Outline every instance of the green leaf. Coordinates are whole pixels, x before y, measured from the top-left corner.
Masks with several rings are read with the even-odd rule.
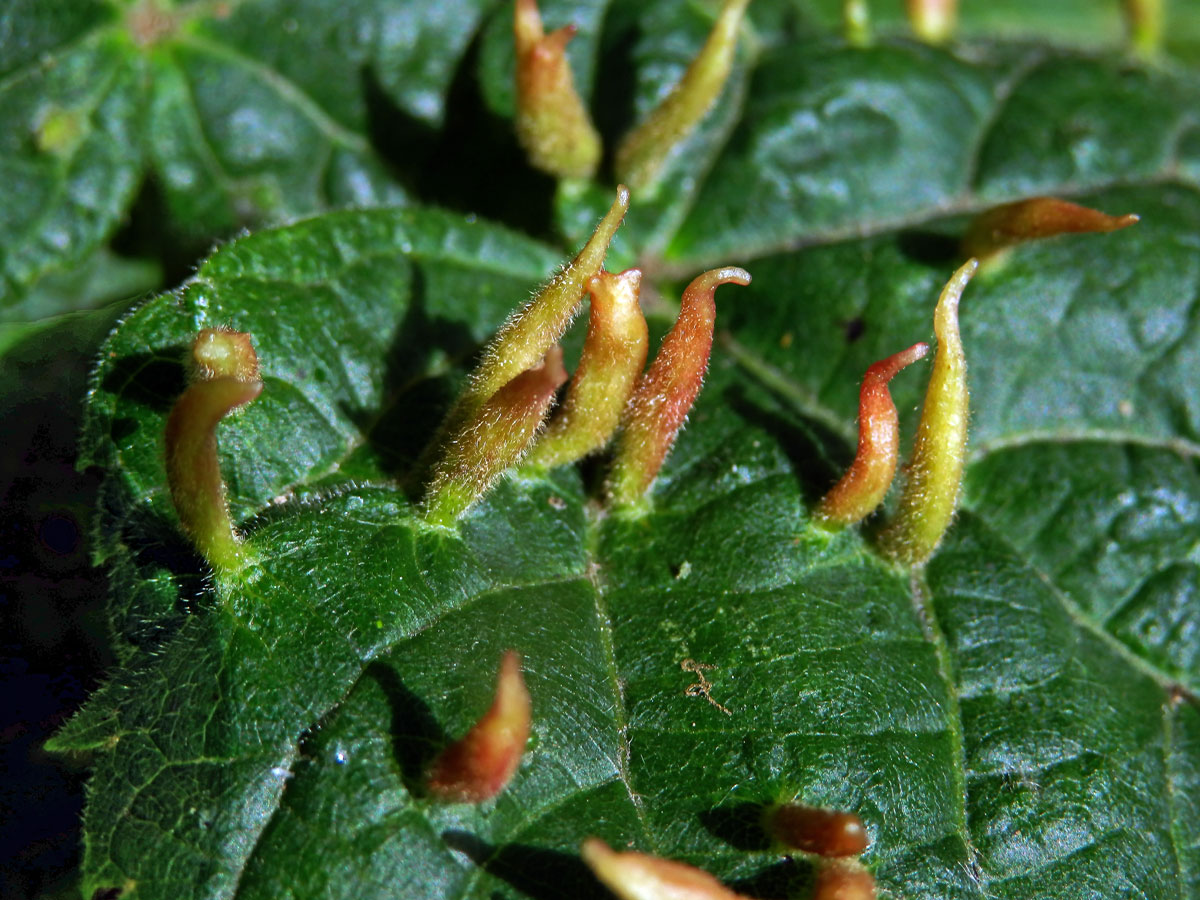
[[[487,4],[482,0],[461,0],[435,5],[361,2],[348,6],[317,0],[301,3],[189,3],[162,7],[157,0],[89,4],[56,1],[15,3],[0,14],[4,50],[0,65],[0,172],[8,190],[0,227],[0,307],[14,303],[41,277],[79,263],[110,237],[128,213],[144,178],[154,183],[159,215],[184,244],[201,246],[240,227],[336,207],[403,203],[409,193],[390,173],[370,139],[382,116],[439,124],[455,67]]]
[[[88,403],[80,461],[104,471],[94,555],[109,567],[120,668],[52,743],[95,763],[84,830],[83,895],[119,888],[123,897],[605,897],[577,856],[585,836],[694,863],[754,897],[809,897],[813,862],[776,853],[758,823],[763,806],[783,799],[856,811],[873,839],[863,859],[890,898],[1191,897],[1200,887],[1200,678],[1197,247],[1200,230],[1194,72],[1174,62],[1151,69],[1110,56],[993,40],[936,50],[887,36],[871,49],[849,50],[821,29],[821,12],[766,3],[756,9],[730,83],[703,125],[678,150],[658,191],[633,208],[608,266],[638,261],[654,288],[653,327],[664,330],[681,281],[709,261],[746,265],[754,283],[718,294],[718,340],[706,386],[641,515],[608,514],[599,501],[604,462],[510,476],[453,531],[426,526],[413,511],[421,486],[412,473],[480,345],[572,251],[612,191],[605,182],[561,187],[555,209],[568,242],[553,248],[498,226],[426,207],[331,213],[242,237],[217,250],[181,288],[140,304],[103,344]],[[1111,213],[1140,212],[1136,228],[1021,247],[969,285],[961,308],[972,395],[971,453],[960,516],[927,568],[909,573],[884,560],[874,544],[878,521],[832,535],[809,514],[852,456],[858,382],[869,364],[930,334],[936,293],[960,259],[956,242],[972,212],[1035,192],[1065,193]],[[361,127],[357,95],[323,66],[304,67],[262,35],[277,8],[247,3],[225,20],[198,18],[144,56],[157,84],[198,85],[223,135],[212,149],[274,186],[303,183],[311,157],[233,130],[236,108],[277,112],[269,131],[327,147]],[[162,435],[195,331],[226,324],[253,334],[266,382],[261,398],[219,428],[222,473],[250,561],[244,572],[214,578],[183,537],[165,486]],[[713,17],[705,5],[623,2],[590,6],[577,53],[609,141],[671,84]],[[520,651],[534,705],[533,737],[512,785],[484,805],[437,804],[422,789],[429,761],[486,710],[501,653]],[[906,435],[911,435],[928,368],[910,366],[892,385]],[[493,79],[504,71],[502,8],[480,37],[478,71]],[[413,114],[449,69],[425,68],[418,55],[400,96]],[[298,107],[238,99],[302,86]],[[490,116],[508,112],[504,90],[481,87]],[[471,31],[453,15],[456,54]],[[624,101],[605,93],[623,67]]]

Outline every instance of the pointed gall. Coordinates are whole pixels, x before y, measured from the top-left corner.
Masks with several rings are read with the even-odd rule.
[[[241,543],[230,518],[225,486],[219,467],[216,426],[228,414],[257,398],[262,390],[257,357],[249,335],[226,329],[203,329],[194,341],[190,366],[190,384],[170,412],[165,431],[166,467],[170,493],[181,523],[201,553],[218,572],[234,571],[242,565],[243,555]]]
[[[601,140],[576,89],[565,51],[566,45],[575,33],[575,26],[566,26],[547,35],[544,31],[536,0],[515,0],[514,31],[517,62],[516,78],[517,94],[516,128],[518,139],[534,167],[558,178],[587,178],[593,175],[599,163],[602,150]]]
[[[615,852],[599,839],[587,838],[581,848],[582,858],[598,879],[621,900],[748,900],[744,896],[729,890],[710,874],[689,865],[637,852]]]
[[[927,344],[919,343],[870,366],[865,374],[860,391],[858,448],[854,461],[843,477],[822,500],[817,511],[818,517],[833,525],[852,525],[864,519],[882,503],[895,475],[899,452],[899,428],[898,415],[888,388],[889,381],[902,369],[925,356],[929,349]]]
[[[484,352],[482,360],[459,401],[456,412],[464,416],[474,412],[494,393],[522,372],[538,364],[551,346],[557,342],[580,308],[587,285],[601,269],[608,247],[629,206],[629,191],[621,184],[611,208],[597,226],[592,236],[574,259],[503,325]]]
[[[1028,241],[1070,233],[1109,232],[1127,227],[1140,220],[1136,214],[1111,216],[1096,210],[1052,197],[1039,196],[995,207],[977,216],[970,225],[962,244],[964,255],[977,258],[986,263],[1010,247]]]
[[[869,846],[869,839],[861,819],[852,813],[811,807],[797,804],[786,804],[770,810],[766,818],[766,828],[782,844],[788,848],[827,857],[842,857],[859,855]]]
[[[677,322],[663,340],[658,354],[647,372],[641,377],[624,413],[622,427],[608,489],[611,502],[619,507],[637,503],[650,487],[700,391],[710,356],[715,318],[714,292],[719,285],[731,283],[747,286],[752,278],[745,270],[733,266],[704,272],[685,289]]]
[[[845,862],[838,862],[825,865],[818,870],[810,900],[875,900],[877,895],[875,880],[869,871],[857,863]]]
[[[575,461],[603,447],[616,429],[623,409],[645,364],[648,347],[648,329],[638,301],[642,274],[640,270],[630,269],[618,275],[602,272],[590,281],[591,306],[588,330],[579,364],[573,376],[564,402],[530,455],[529,463],[550,467]]]
[[[950,38],[956,25],[958,0],[907,0],[907,12],[913,31],[920,40],[932,44],[943,44]]]
[[[523,679],[519,654],[511,650],[505,653],[500,666],[494,702],[463,738],[446,748],[433,763],[428,780],[428,789],[431,795],[446,802],[480,803],[496,796],[506,787],[517,770],[530,734],[531,700]]]
[[[897,560],[913,565],[924,563],[931,556],[950,524],[957,508],[966,456],[969,403],[966,360],[959,331],[958,306],[963,291],[978,267],[978,260],[971,259],[956,271],[941,293],[934,315],[937,348],[917,432],[906,484],[894,519],[880,537],[884,549]]]
[[[533,442],[555,397],[555,392],[566,380],[561,348],[551,347],[541,365],[520,374],[499,390],[462,426],[448,433],[428,491],[426,502],[426,520],[434,525],[450,526],[492,487],[506,470],[517,464]]]
[[[691,133],[717,101],[732,70],[740,25],[749,0],[726,0],[705,43],[680,80],[660,104],[624,139],[617,152],[616,171],[620,179],[630,185],[635,192],[652,188],[657,182],[660,171],[673,150]]]

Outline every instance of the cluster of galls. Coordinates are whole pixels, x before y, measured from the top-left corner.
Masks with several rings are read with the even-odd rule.
[[[509,470],[521,462],[544,468],[572,463],[616,441],[605,491],[610,510],[638,511],[702,386],[712,346],[717,286],[750,283],[750,274],[734,266],[700,274],[683,292],[679,316],[647,371],[647,328],[638,297],[643,273],[633,268],[615,275],[603,269],[605,254],[630,204],[625,185],[579,254],[500,329],[424,455],[423,466],[429,477],[421,513],[432,526],[450,528]],[[937,349],[903,490],[894,515],[879,534],[879,546],[900,564],[921,565],[930,557],[954,517],[962,480],[969,418],[966,362],[958,326],[958,305],[964,288],[981,264],[996,267],[1016,243],[1066,232],[1109,231],[1131,224],[1136,216],[1112,217],[1057,199],[1040,197],[995,208],[975,218],[962,241],[965,262],[941,292],[933,317]],[[171,412],[165,435],[169,487],[182,525],[220,577],[237,575],[248,553],[230,518],[217,458],[216,426],[223,417],[257,398],[263,386],[250,335],[223,328],[203,329],[194,341],[189,386]],[[563,50],[574,29],[544,34],[535,0],[517,0],[514,26],[518,63],[518,134],[534,165],[560,177],[591,177],[600,162],[601,144],[573,85]],[[462,739],[444,749],[427,772],[427,793],[446,802],[482,802],[498,795],[516,772],[529,737],[532,712],[517,653],[509,651],[501,663],[494,703]],[[731,68],[739,24],[748,0],[727,0],[707,41],[679,84],[616,151],[616,171],[639,190],[652,187],[667,157],[714,103]],[[879,508],[897,473],[900,422],[887,385],[900,370],[925,357],[930,347],[919,342],[869,367],[860,392],[858,452],[849,470],[820,503],[814,518],[828,528],[855,525]],[[862,823],[851,814],[786,804],[769,810],[763,824],[785,851],[805,853],[816,862],[815,900],[869,900],[876,895],[873,876],[854,858],[868,846]],[[635,900],[735,900],[739,897],[706,873],[687,865],[634,852],[616,852],[594,838],[583,843],[582,858],[618,896]],[[561,404],[551,416],[558,390],[568,380],[558,341],[590,295],[590,317],[582,355]],[[940,38],[953,18],[953,3],[911,0],[914,27],[927,39]],[[847,2],[847,18],[865,29],[865,3]]]
[[[684,290],[680,313],[649,370],[642,371],[647,354],[647,327],[637,298],[642,276],[636,268],[616,275],[603,271],[603,258],[629,202],[625,187],[580,253],[496,334],[430,447],[431,481],[422,507],[428,523],[449,528],[507,471],[523,458],[544,468],[573,462],[618,438],[606,490],[612,509],[638,509],[701,388],[711,349],[715,316],[714,289],[724,283],[749,284],[749,274],[731,266],[702,273]],[[244,564],[246,550],[230,519],[217,459],[216,426],[223,417],[255,399],[263,388],[250,335],[218,328],[201,330],[193,345],[189,386],[170,413],[165,436],[169,485],[182,524],[219,575],[233,574]],[[942,292],[933,315],[938,348],[897,513],[880,535],[881,546],[898,561],[920,565],[932,554],[955,513],[964,468],[968,415],[966,362],[958,327],[958,300],[980,263],[974,256],[956,271]],[[446,748],[428,770],[429,796],[449,802],[484,802],[500,793],[517,769],[530,733],[531,705],[516,652],[508,651],[501,664],[494,703],[462,739]],[[887,387],[894,374],[927,355],[928,345],[919,342],[869,367],[860,392],[858,452],[849,470],[818,505],[816,519],[838,528],[860,522],[880,505],[896,474],[899,443],[897,412]],[[865,850],[865,831],[852,815],[784,805],[772,811],[765,825],[789,848],[837,861],[819,863],[814,896],[818,900],[866,900],[875,896],[874,880],[860,864],[842,859]],[[1133,223],[1135,216],[1112,217],[1053,198],[1035,198],[993,209],[976,218],[963,241],[964,249],[996,267],[1012,245],[1033,238],[1073,231],[1108,231]],[[686,865],[633,852],[617,853],[593,838],[583,844],[583,859],[618,896],[629,898],[691,897],[697,900],[734,900],[737,896],[706,873]],[[558,341],[588,293],[591,298],[590,321],[581,358],[563,403],[546,425],[547,415],[566,376]]]
[[[969,413],[966,359],[959,329],[958,308],[964,288],[981,265],[998,269],[1014,246],[1023,242],[1067,233],[1108,232],[1136,223],[1137,215],[1112,216],[1052,197],[1036,197],[988,209],[972,221],[960,245],[967,260],[953,275],[941,293],[933,315],[937,348],[903,489],[895,515],[879,535],[880,548],[892,558],[907,565],[921,565],[931,556],[948,528],[957,508],[965,464]],[[817,518],[833,528],[859,523],[879,507],[891,485],[897,469],[899,442],[899,417],[888,390],[888,381],[902,369],[926,356],[929,347],[920,342],[868,367],[860,392],[858,451],[850,469],[818,505]]]
[[[620,186],[615,203],[578,255],[496,334],[426,454],[433,473],[423,506],[427,522],[450,527],[505,473],[528,455],[529,462],[547,467],[571,463],[605,446],[615,433],[619,434],[607,491],[612,507],[635,507],[657,474],[700,389],[709,358],[715,320],[714,290],[723,283],[749,284],[750,276],[742,269],[727,267],[703,273],[684,290],[680,313],[652,365],[642,374],[647,354],[647,327],[638,301],[642,274],[635,268],[616,275],[602,270],[604,256],[629,204],[629,191]],[[543,431],[543,425],[560,386],[567,380],[558,341],[582,305],[585,293],[591,294],[590,319],[581,358],[561,407]]]

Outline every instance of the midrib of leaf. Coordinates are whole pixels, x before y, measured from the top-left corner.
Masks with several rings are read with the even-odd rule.
[[[955,760],[954,777],[959,803],[956,807],[957,819],[957,833],[962,841],[972,864],[978,859],[979,854],[972,841],[967,820],[967,801],[966,756],[964,741],[964,728],[957,688],[953,675],[953,664],[950,649],[932,603],[930,590],[921,569],[910,572],[910,591],[914,612],[921,621],[923,632],[937,659],[938,670],[947,699],[947,727]]]
[[[598,630],[608,668],[613,720],[619,750],[618,771],[642,830],[640,845],[652,851],[658,849],[656,834],[647,821],[628,766],[629,747],[626,735],[628,716],[620,686],[603,576],[603,564],[598,551],[605,516],[594,512],[586,518],[584,539],[585,549],[585,575],[573,574],[526,582],[508,581],[473,595],[463,603],[445,608],[410,633],[378,647],[367,657],[361,659],[358,673],[326,710],[312,710],[314,721],[318,721],[342,704],[363,677],[369,662],[403,645],[417,635],[434,627],[445,618],[462,613],[491,594],[523,587],[532,587],[586,579],[593,589]],[[523,832],[564,805],[604,787],[611,781],[603,781],[561,794],[532,810],[503,840],[505,844],[517,841]],[[256,852],[259,843],[283,805],[281,799],[255,835],[254,845],[237,868],[232,896],[240,896],[237,885]],[[945,723],[957,755],[961,757],[961,724],[954,722],[958,702],[948,681],[944,686],[951,701],[952,716]],[[475,864],[457,897],[469,897],[487,873],[485,866]],[[974,854],[966,828],[965,805],[953,831]],[[711,499],[716,503],[755,486],[757,479]],[[820,561],[804,571],[812,571],[847,561],[841,556]],[[266,605],[269,599],[247,584],[242,590],[249,598]],[[423,528],[411,519],[382,527]],[[960,784],[966,778],[961,762],[954,775]],[[299,745],[289,741],[287,750],[294,756]],[[936,641],[927,634],[926,638],[939,653]],[[296,728],[296,742],[304,729]],[[319,612],[310,605],[310,610],[315,617]],[[237,627],[249,628],[240,620]],[[942,664],[942,677],[948,677]],[[773,472],[768,478],[781,477]],[[916,605],[912,612],[919,617]],[[281,798],[287,793],[285,784]]]
[[[1004,450],[1046,444],[1062,444],[1096,442],[1131,445],[1170,452],[1187,459],[1200,459],[1200,444],[1183,438],[1161,438],[1130,432],[1107,429],[1064,429],[1060,431],[1034,430],[1013,432],[969,447],[969,463],[981,462],[991,454]]]
[[[900,216],[858,220],[846,225],[809,231],[799,237],[757,245],[747,245],[734,252],[694,257],[682,262],[656,254],[638,263],[648,272],[671,281],[690,277],[700,270],[723,264],[727,256],[736,255],[742,265],[760,258],[855,239],[869,238],[893,231],[916,228],[949,216],[973,216],[1009,199],[1019,199],[1019,195],[1003,198],[979,198],[972,187],[977,181],[981,153],[1012,94],[1050,58],[1045,49],[1036,47],[1014,65],[1012,72],[997,84],[992,97],[992,104],[971,141],[959,195],[942,203]],[[1194,122],[1182,116],[1180,123],[1168,143],[1172,149],[1160,171],[1133,178],[1114,178],[1060,183],[1052,189],[1056,195],[1063,196],[1127,187],[1142,187],[1173,182],[1186,187],[1200,188],[1200,184],[1178,171],[1178,140]],[[738,114],[720,137],[720,145],[697,170],[697,176],[688,190],[677,214],[670,216],[676,230],[694,209],[704,183],[739,124],[750,94],[749,87],[763,57],[763,48],[756,47],[749,57],[742,88],[737,98]],[[667,248],[676,234],[663,231],[654,241],[657,248]],[[1177,75],[1185,74],[1176,67],[1170,70]]]
[[[629,765],[631,750],[628,736],[629,718],[617,665],[610,612],[605,598],[603,572],[598,553],[601,535],[599,516],[594,510],[589,510],[585,522],[587,573],[595,598],[597,623],[609,677],[609,684],[613,698],[614,721],[618,750],[618,768],[641,829],[643,838],[654,852],[658,852],[658,842],[648,824],[640,795],[635,790]]]
[[[647,840],[653,839],[634,789],[628,768],[628,746],[624,735],[625,709],[618,683],[611,634],[601,592],[595,581],[586,575],[566,574],[557,577],[505,582],[471,595],[463,603],[448,606],[410,632],[395,640],[374,648],[373,652],[359,659],[359,671],[327,709],[313,712],[313,722],[305,723],[284,748],[292,760],[298,758],[302,734],[341,705],[367,674],[370,663],[437,625],[447,617],[460,614],[497,593],[584,580],[592,586],[596,601],[597,621],[610,671],[614,714],[619,748],[619,777],[623,782]],[[521,832],[570,802],[606,786],[610,781],[603,781],[555,797],[552,801],[533,808],[507,840],[516,840]],[[240,896],[240,882],[262,839],[282,807],[287,788],[286,782],[278,801],[261,824],[248,851],[232,874],[234,882],[230,897]],[[273,655],[270,647],[263,643],[257,633],[226,603],[222,603],[224,614],[229,615],[237,627],[253,637],[268,657]],[[242,581],[238,589],[246,597],[266,607],[270,606],[270,598],[258,590],[257,583]],[[482,865],[474,865],[459,896],[466,898],[486,871]],[[590,549],[600,533],[589,521],[587,573],[594,572],[597,566]],[[408,529],[416,532],[428,527],[413,518],[380,527]],[[314,621],[323,622],[322,614],[306,596],[304,602]],[[343,641],[343,637],[326,626],[325,633],[335,641]],[[228,654],[228,646],[221,655],[221,669],[225,667]],[[316,505],[316,501],[300,504],[305,507]],[[185,764],[190,761],[172,761],[173,765]],[[426,590],[432,592],[432,585],[426,584]],[[461,534],[452,539],[462,541]],[[216,609],[207,614],[220,614]],[[214,703],[213,714],[219,706]]]
[[[911,584],[914,610],[918,611],[927,637],[934,650],[952,713],[948,718],[948,727],[957,761],[954,776],[961,793],[960,819],[957,830],[972,860],[978,857],[967,823],[967,799],[966,758],[958,693],[953,674],[953,659],[932,604],[928,602],[929,591],[922,574],[914,573]],[[987,524],[988,531],[1002,540],[1009,551],[1045,583],[1076,627],[1096,637],[1128,665],[1149,677],[1160,686],[1168,698],[1174,692],[1184,691],[1185,702],[1196,703],[1195,698],[1172,676],[1142,658],[1091,618],[1042,570],[987,521],[985,510],[972,510],[973,514]],[[1200,458],[1200,445],[1181,439],[1160,439],[1097,429],[1093,431],[1065,430],[1059,433],[1017,432],[971,449],[971,463],[980,462],[993,452],[1016,446],[1031,446],[1041,442],[1062,443],[1091,440],[1130,444],[1171,451],[1190,459]],[[759,358],[756,354],[726,335],[721,344],[749,374],[788,399],[800,414],[817,420],[832,427],[852,442],[854,437],[843,420],[821,404],[809,391]],[[1182,874],[1182,864],[1175,832],[1172,828],[1172,845]],[[981,885],[981,896],[987,896],[986,887]]]
[[[1171,761],[1175,738],[1173,720],[1173,708],[1177,702],[1174,696],[1169,696],[1162,706],[1162,715],[1164,739],[1163,744],[1163,764],[1166,775],[1166,802],[1170,817],[1169,830],[1172,848],[1178,879],[1180,900],[1186,900],[1185,886],[1191,879],[1184,861],[1184,856],[1180,851],[1180,836],[1177,829],[1177,824],[1183,816],[1177,802],[1172,774],[1173,768]]]

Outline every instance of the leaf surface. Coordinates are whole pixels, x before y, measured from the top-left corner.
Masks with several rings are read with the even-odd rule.
[[[1188,137],[1193,75],[1019,44],[989,44],[961,54],[889,40],[863,52],[813,38],[802,55],[782,49],[788,26],[770,8],[710,118],[679,152],[659,192],[633,211],[611,259],[643,262],[659,295],[654,325],[663,329],[680,279],[709,260],[747,265],[753,285],[717,295],[719,336],[708,383],[641,516],[604,515],[596,501],[597,466],[510,477],[452,533],[417,520],[410,471],[480,344],[570,252],[431,208],[333,213],[238,239],[217,251],[185,286],[135,309],[106,342],[88,405],[83,460],[106,470],[97,554],[111,566],[122,669],[55,741],[59,749],[92,750],[96,766],[86,825],[85,893],[116,886],[137,897],[605,897],[576,855],[586,835],[698,864],[754,897],[806,896],[812,864],[773,852],[757,821],[763,805],[784,799],[857,811],[873,840],[865,858],[887,896],[915,898],[1191,896],[1200,877],[1197,567],[1200,479],[1197,469],[1197,146]],[[933,301],[955,264],[966,214],[992,203],[1049,190],[1143,222],[1123,232],[1026,246],[970,284],[961,306],[974,410],[962,515],[925,571],[900,571],[875,550],[876,523],[831,535],[808,515],[851,457],[858,382],[869,363],[930,335]],[[254,562],[241,577],[214,583],[182,537],[166,493],[160,436],[196,329],[227,323],[254,334],[267,384],[260,399],[220,428],[222,469]],[[508,647],[522,652],[534,705],[533,740],[511,788],[481,807],[435,804],[422,792],[423,768],[486,709],[498,660]],[[612,4],[594,51],[635,28],[635,107],[645,109],[683,63],[655,18],[702,36],[705,9]],[[607,187],[563,188],[557,211],[568,235],[590,228]],[[171,48],[175,66],[210,65],[209,41],[233,41],[246,22],[234,16]],[[913,365],[892,387],[908,435],[927,378]]]
[[[409,193],[389,172],[370,140],[381,116],[405,118],[416,124],[441,123],[453,74],[487,4],[481,0],[431,4],[361,2],[349,5],[325,2],[185,3],[168,7],[151,0],[123,3],[55,1],[14,3],[0,15],[4,54],[0,59],[0,170],[8,198],[0,221],[0,308],[17,302],[42,276],[74,266],[107,241],[128,213],[145,178],[154,183],[153,207],[179,242],[203,244],[242,227],[342,206],[404,203]]]

